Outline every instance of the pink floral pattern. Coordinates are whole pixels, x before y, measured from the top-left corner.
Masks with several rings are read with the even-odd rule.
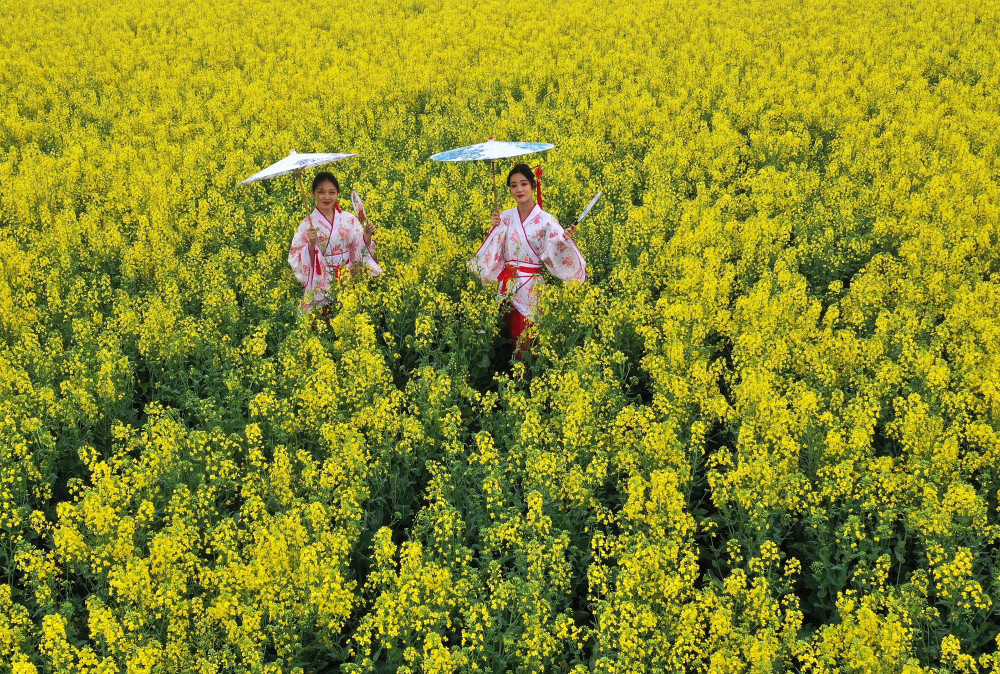
[[[469,261],[469,267],[478,274],[483,282],[497,281],[506,265],[544,266],[555,276],[563,281],[574,280],[582,282],[586,279],[586,264],[575,242],[565,236],[564,230],[552,215],[542,210],[537,205],[522,224],[516,207],[502,212],[500,224],[491,231],[473,259]],[[517,270],[517,282],[509,296],[514,307],[529,319],[533,316],[537,299],[534,291],[545,283],[540,274],[532,270]],[[506,298],[507,294],[498,294],[498,299]]]
[[[375,245],[366,246],[363,238],[364,232],[360,223],[351,213],[336,211],[333,224],[317,209],[301,222],[291,243],[288,260],[297,279],[303,284],[305,292],[301,307],[305,310],[330,303],[329,291],[338,271],[349,270],[355,264],[365,265],[371,275],[376,276],[383,273],[373,257]],[[316,246],[310,245],[307,236],[311,226],[317,230]]]

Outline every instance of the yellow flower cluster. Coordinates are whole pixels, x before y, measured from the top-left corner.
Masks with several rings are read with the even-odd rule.
[[[606,672],[998,672],[1000,664],[1000,233],[1000,4],[993,1],[680,0],[598,5],[558,0],[516,4],[498,0],[341,3],[55,0],[0,5],[0,672]],[[492,177],[486,163],[433,164],[430,154],[488,138],[553,142],[557,149],[525,159],[545,164],[545,207],[567,226],[598,189],[606,195],[576,234],[590,274],[587,283],[549,283],[540,295],[529,355],[512,363],[495,294],[465,268],[488,229]],[[329,168],[363,197],[377,229],[376,258],[387,273],[338,283],[329,316],[298,314],[301,290],[285,260],[304,205],[290,176],[239,188],[238,182],[292,150],[359,153]]]

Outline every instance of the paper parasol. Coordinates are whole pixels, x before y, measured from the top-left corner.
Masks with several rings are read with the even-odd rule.
[[[491,138],[486,142],[454,149],[432,155],[431,159],[437,161],[463,161],[492,160],[533,153],[554,148],[554,144],[530,142],[517,142],[497,141]]]
[[[273,164],[241,182],[240,184],[247,184],[293,173],[300,173],[306,169],[320,166],[356,156],[356,154],[344,153],[298,153],[293,150],[288,156]]]
[[[308,212],[309,206],[306,190],[302,178],[302,171],[308,168],[312,168],[357,156],[353,153],[298,153],[293,149],[288,156],[271,165],[250,177],[240,183],[242,185],[295,173],[297,176],[302,198]],[[312,227],[311,211],[307,217]]]
[[[446,162],[490,160],[493,177],[494,209],[496,211],[498,200],[497,194],[495,160],[497,159],[530,154],[554,148],[554,144],[533,142],[520,142],[498,141],[491,137],[486,142],[454,149],[432,155],[429,159]]]

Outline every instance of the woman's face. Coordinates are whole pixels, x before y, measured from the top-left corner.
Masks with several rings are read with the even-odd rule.
[[[533,187],[527,177],[520,173],[516,173],[509,178],[509,189],[511,194],[517,202],[519,206],[525,206],[533,201]]]
[[[333,183],[329,181],[324,181],[319,184],[313,192],[314,198],[317,204],[324,211],[333,208],[334,204],[338,202],[339,198],[339,191]]]

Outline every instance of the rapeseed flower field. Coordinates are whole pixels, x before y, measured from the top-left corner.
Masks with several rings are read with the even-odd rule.
[[[957,0],[686,0],[621,3],[379,0],[363,3],[206,0],[2,0],[0,21],[0,670],[16,672],[577,672],[992,672],[1000,667],[1000,50],[1000,3]],[[606,196],[575,236],[590,273],[586,283],[549,284],[541,298],[530,357],[512,364],[494,291],[465,268],[488,230],[492,197],[487,164],[432,164],[430,154],[492,137],[555,143],[544,156],[546,208],[567,225],[598,189]],[[304,208],[292,177],[238,188],[238,182],[291,151],[360,153],[333,167],[346,191],[358,190],[377,226],[380,278],[353,277],[338,286],[330,323],[297,311],[302,292],[285,259]]]

